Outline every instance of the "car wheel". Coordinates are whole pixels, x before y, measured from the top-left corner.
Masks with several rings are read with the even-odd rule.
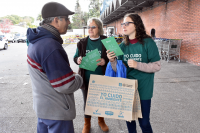
[[[12,43],[16,42],[14,41],[13,39]]]
[[[4,50],[7,50],[8,49],[8,45],[6,43],[4,46]]]
[[[19,43],[19,41],[16,42]]]

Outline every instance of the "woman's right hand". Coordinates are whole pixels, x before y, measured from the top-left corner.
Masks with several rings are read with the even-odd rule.
[[[106,51],[107,55],[107,56],[110,62],[116,61],[115,60],[116,57],[114,51],[110,52],[110,50],[108,50]]]
[[[80,66],[82,59],[81,55],[79,58],[78,56],[77,62]]]

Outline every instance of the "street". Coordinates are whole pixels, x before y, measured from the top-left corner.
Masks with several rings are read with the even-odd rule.
[[[168,64],[166,61],[162,61],[162,67],[160,71],[155,74],[154,95],[152,99],[151,114],[151,121],[152,127],[155,133],[198,133],[200,130],[200,102],[200,67],[187,63],[179,63],[176,61],[170,61]],[[0,133],[36,133],[37,123],[37,118],[32,108],[32,91],[30,77],[28,72],[26,58],[27,60],[27,47],[26,43],[9,43],[9,46],[7,50],[0,50],[0,124]],[[74,122],[75,133],[81,133],[84,123],[83,100],[81,90],[75,91],[76,113],[76,118]],[[125,121],[113,119],[105,119],[106,122],[110,129],[108,133],[128,133]],[[64,47],[68,55],[70,61],[70,65],[74,72],[78,72],[78,66],[73,61],[73,57],[76,50],[76,44],[65,45]],[[103,133],[98,125],[97,117],[92,117],[91,133]],[[137,127],[138,133],[142,133],[139,126],[137,121]]]

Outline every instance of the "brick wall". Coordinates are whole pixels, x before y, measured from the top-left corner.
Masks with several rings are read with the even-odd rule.
[[[153,27],[156,31],[156,37],[159,38],[179,39],[183,39],[181,49],[181,59],[185,60],[190,63],[200,66],[200,0],[169,0],[167,3],[163,2],[154,2],[154,3],[153,7],[149,8],[143,8],[142,12],[138,12],[142,19],[146,28],[148,35]],[[121,24],[123,20],[121,19],[107,25],[107,27],[110,26],[115,26],[117,29],[117,34],[119,33],[123,33],[120,24]]]

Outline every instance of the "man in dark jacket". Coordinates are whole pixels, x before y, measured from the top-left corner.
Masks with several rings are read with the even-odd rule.
[[[67,54],[62,46],[63,41],[60,35],[65,34],[70,23],[68,16],[74,14],[73,12],[69,11],[66,7],[61,4],[55,2],[51,2],[44,5],[42,9],[42,16],[44,20],[41,24],[41,26],[35,29],[27,29],[27,38],[29,42],[28,50],[27,55],[28,68],[31,79],[32,84],[33,102],[33,108],[37,115],[38,119],[37,132],[40,133],[49,133],[47,132],[56,133],[74,133],[73,120],[76,116],[74,96],[74,92],[81,87],[83,81],[80,75],[74,73],[70,67],[70,66]]]

